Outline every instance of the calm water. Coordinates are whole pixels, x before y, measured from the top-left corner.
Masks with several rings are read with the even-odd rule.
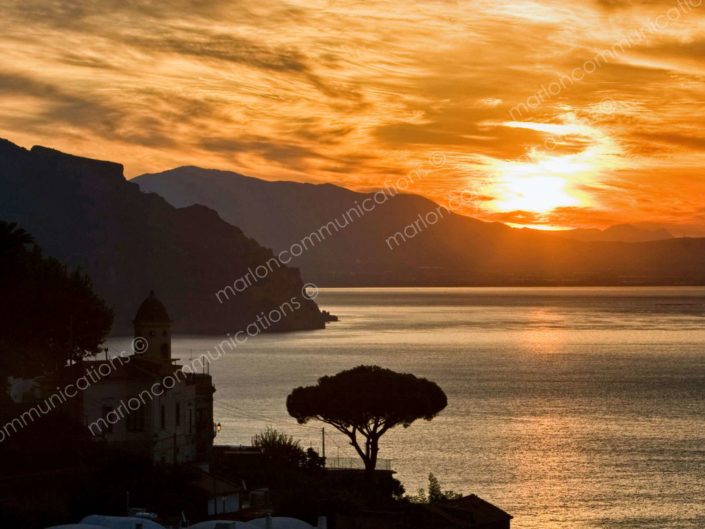
[[[315,383],[317,377],[361,364],[377,364],[427,377],[441,384],[449,398],[449,406],[437,419],[393,431],[384,438],[381,457],[390,459],[409,493],[424,485],[429,471],[439,477],[444,487],[465,493],[474,492],[513,513],[517,529],[648,528],[705,528],[705,289],[566,289],[331,289],[320,292],[319,304],[342,318],[323,331],[257,337],[210,367],[217,387],[215,414],[224,427],[216,442],[242,445],[268,424],[298,436],[306,446],[320,447],[320,424],[301,428],[285,412],[285,398],[294,386]],[[175,355],[185,359],[211,348],[224,337],[178,337],[174,344]],[[343,437],[327,428],[327,455],[352,455]]]

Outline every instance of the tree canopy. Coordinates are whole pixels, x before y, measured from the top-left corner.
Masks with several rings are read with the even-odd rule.
[[[332,426],[347,436],[351,444],[363,461],[368,472],[373,472],[376,467],[379,448],[379,439],[390,429],[400,425],[407,427],[419,419],[431,420],[447,406],[447,397],[441,388],[434,382],[408,374],[399,373],[376,366],[360,366],[353,369],[320,378],[317,385],[297,388],[287,397],[287,411],[302,424],[314,419],[319,420]]]
[[[257,434],[252,438],[252,446],[260,449],[267,460],[278,467],[287,467],[304,469],[309,470],[319,470],[323,468],[323,460],[316,451],[311,448],[304,450],[299,440],[294,439],[293,436],[286,434],[268,426],[264,431]]]
[[[63,366],[68,360],[76,360],[98,352],[111,327],[113,318],[112,312],[94,292],[89,277],[79,270],[70,270],[56,259],[45,257],[30,235],[14,223],[0,221],[0,298],[3,306],[0,321],[0,371],[12,370],[14,374],[35,374],[44,369],[52,369]]]

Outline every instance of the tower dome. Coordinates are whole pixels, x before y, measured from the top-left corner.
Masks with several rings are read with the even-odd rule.
[[[153,290],[151,290],[148,297],[143,301],[139,308],[133,321],[133,323],[171,323],[171,320],[167,311],[164,305],[156,296]]]
[[[170,329],[172,321],[165,307],[152,290],[140,306],[133,321],[135,338],[141,338],[146,340],[146,347],[140,353],[143,358],[162,363],[171,363],[171,334]]]

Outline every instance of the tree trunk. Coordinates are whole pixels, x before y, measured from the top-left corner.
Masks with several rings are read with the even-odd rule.
[[[370,481],[374,479],[376,469],[378,450],[379,452],[378,442],[378,438],[369,437],[365,437],[365,444],[364,451],[358,442],[356,434],[357,432],[354,428],[352,432],[346,432],[351,440],[351,444],[363,461],[365,468],[366,479]]]
[[[379,449],[377,440],[373,440],[371,444],[370,456],[371,464],[374,471],[376,468],[378,457],[378,453]]]
[[[366,457],[364,458],[366,477],[369,481],[373,481],[375,476],[378,450],[379,450],[377,440],[375,439],[367,439],[366,444]]]

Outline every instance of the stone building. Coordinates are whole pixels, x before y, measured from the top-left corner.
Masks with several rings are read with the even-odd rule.
[[[213,443],[214,434],[213,415],[213,396],[214,390],[210,374],[196,372],[176,363],[171,354],[171,320],[166,309],[152,291],[139,307],[134,319],[135,353],[117,362],[113,359],[84,362],[84,369],[108,374],[83,392],[83,409],[84,420],[90,431],[110,444],[147,457],[155,463],[168,465],[206,461]]]

